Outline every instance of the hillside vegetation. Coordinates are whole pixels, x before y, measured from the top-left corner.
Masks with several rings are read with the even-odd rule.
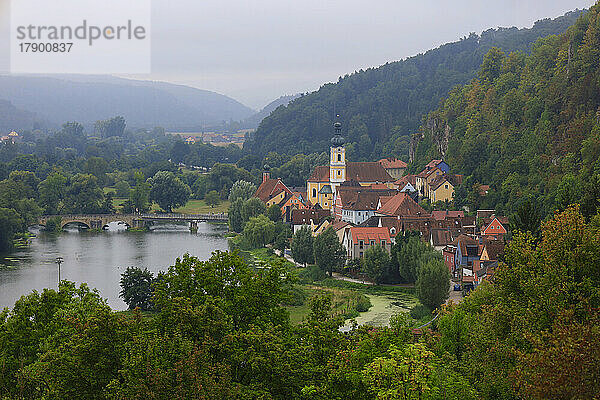
[[[550,36],[536,43],[530,55],[514,53],[507,54],[494,47],[486,56],[478,76],[467,85],[454,89],[438,109],[429,114],[427,122],[415,139],[419,140],[413,171],[417,170],[433,157],[442,157],[459,172],[467,176],[456,197],[457,206],[494,207],[501,211],[510,211],[518,207],[523,198],[534,197],[544,214],[571,204],[580,202],[584,215],[589,216],[596,213],[600,197],[600,62],[600,7],[598,3],[563,34]],[[488,195],[480,197],[477,184],[492,185]]]
[[[349,156],[354,160],[367,159],[384,155],[408,156],[409,135],[417,130],[424,115],[439,105],[439,101],[457,84],[465,84],[475,77],[485,54],[494,46],[501,48],[506,52],[517,51],[527,52],[538,38],[563,32],[574,23],[582,11],[573,11],[553,20],[547,19],[539,21],[530,29],[505,28],[487,30],[480,35],[473,33],[456,42],[446,44],[422,54],[400,61],[394,62],[341,77],[337,83],[324,84],[318,91],[303,96],[293,101],[286,107],[280,107],[262,121],[252,140],[245,146],[255,154],[265,154],[272,150],[291,154],[320,152],[327,149],[331,135],[331,124],[336,112],[340,115],[344,124]]]

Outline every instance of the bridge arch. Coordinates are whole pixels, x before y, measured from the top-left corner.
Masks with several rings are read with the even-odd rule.
[[[88,229],[91,229],[91,226],[84,220],[80,220],[73,219],[69,220],[65,220],[61,221],[61,228],[64,229],[65,229],[66,226],[70,224],[76,224],[80,226],[83,226]]]

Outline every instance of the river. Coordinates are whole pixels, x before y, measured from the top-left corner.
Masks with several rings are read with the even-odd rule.
[[[227,240],[223,235],[226,231],[226,225],[200,223],[197,233],[191,234],[186,225],[158,224],[153,227],[151,232],[129,232],[112,223],[107,231],[97,232],[70,230],[55,234],[36,232],[37,236],[31,240],[31,245],[0,258],[0,310],[5,307],[12,307],[17,299],[33,290],[57,287],[58,269],[55,261],[60,255],[64,260],[61,267],[61,278],[79,283],[85,282],[92,288],[98,289],[101,295],[114,310],[123,310],[128,308],[119,296],[120,288],[119,283],[121,275],[128,266],[144,267],[155,273],[166,270],[176,259],[187,252],[204,260],[208,259],[214,250],[228,250]]]

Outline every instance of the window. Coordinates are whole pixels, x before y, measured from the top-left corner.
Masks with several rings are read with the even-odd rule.
[[[385,247],[386,243],[386,241],[385,240],[381,240],[381,246],[384,247]]]
[[[317,196],[317,192],[316,188],[313,188],[312,193],[312,197],[316,197]]]
[[[371,240],[370,243],[371,246],[374,246],[375,244],[375,240]]]
[[[448,189],[448,184],[445,184],[445,189]]]
[[[363,249],[364,242],[362,241],[364,240],[360,240],[359,243],[359,248],[362,249]],[[361,254],[362,256],[362,253]]]
[[[337,175],[341,175],[341,171],[339,169],[337,172]]]
[[[337,157],[337,161],[340,162],[341,162],[341,154],[338,153]]]

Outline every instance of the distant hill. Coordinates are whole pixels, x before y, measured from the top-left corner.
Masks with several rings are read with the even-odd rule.
[[[16,108],[12,103],[6,100],[0,100],[0,134],[7,134],[14,130],[19,131],[26,130],[30,130],[38,126],[44,125],[43,120],[31,112]]]
[[[0,76],[0,99],[9,100],[15,107],[34,112],[51,123],[59,125],[67,121],[76,121],[86,124],[118,115],[123,116],[131,127],[146,127],[161,126],[171,129],[194,128],[209,124],[215,124],[231,120],[243,120],[256,112],[231,98],[214,92],[161,82],[140,81],[111,77],[61,76],[12,76]]]
[[[264,154],[270,151],[275,151],[293,154],[319,152],[327,149],[331,135],[334,112],[340,114],[344,127],[343,133],[347,140],[349,157],[354,160],[369,159],[383,155],[407,158],[409,135],[417,130],[424,114],[438,106],[439,102],[455,85],[468,83],[475,75],[490,47],[497,46],[506,52],[519,51],[529,52],[533,43],[539,38],[564,32],[584,11],[575,10],[553,20],[546,19],[536,22],[532,28],[525,29],[509,28],[490,29],[479,35],[475,34],[407,59],[360,71],[340,78],[337,83],[324,84],[319,90],[296,99],[286,107],[281,107],[263,120],[251,140],[247,141],[244,147],[256,154]]]
[[[300,96],[300,94],[296,94],[294,95],[285,95],[271,102],[261,109],[260,111],[243,121],[243,126],[250,128],[256,128],[264,118],[268,116],[276,109],[280,106],[286,106],[293,100]]]

